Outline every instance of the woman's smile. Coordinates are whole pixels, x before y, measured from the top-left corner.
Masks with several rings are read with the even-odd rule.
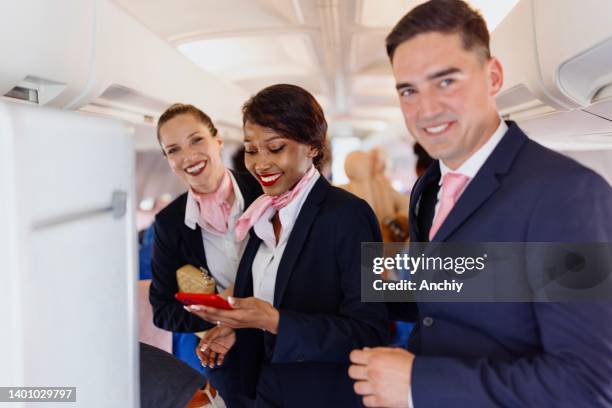
[[[186,168],[183,170],[191,176],[197,176],[203,172],[206,166],[206,161],[200,161]]]
[[[257,174],[257,177],[260,182],[263,186],[268,187],[272,186],[281,178],[283,174],[281,173],[269,173],[265,174]]]

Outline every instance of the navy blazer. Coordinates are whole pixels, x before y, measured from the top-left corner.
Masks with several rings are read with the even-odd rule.
[[[408,348],[416,354],[412,375],[412,394],[415,407],[459,406],[464,407],[502,406],[509,407],[612,406],[612,303],[432,303],[404,304],[403,317],[419,319]],[[452,242],[612,242],[612,188],[601,177],[583,166],[528,139],[515,123],[508,121],[509,129],[462,195],[432,240]],[[416,222],[422,214],[432,215],[425,207],[436,203],[423,203],[424,192],[436,186],[440,177],[439,166],[436,161],[415,185],[410,203],[411,237],[427,237],[428,231],[418,230],[432,221]]]
[[[281,312],[277,336],[254,329],[237,329],[237,342],[228,354],[224,368],[240,371],[244,393],[253,399],[257,387],[257,401],[265,406],[306,407],[341,407],[360,406],[360,400],[354,392],[348,374],[349,353],[356,348],[386,344],[388,340],[388,319],[384,303],[361,303],[360,272],[360,242],[381,241],[378,223],[373,212],[366,202],[343,190],[332,186],[320,176],[305,200],[289,238],[277,272],[273,305]],[[253,296],[252,264],[262,241],[251,231],[251,237],[240,264],[234,290],[237,297]]]
[[[212,328],[211,324],[184,310],[183,305],[173,297],[178,291],[176,276],[176,270],[187,264],[208,269],[203,243],[201,230],[198,225],[194,231],[184,224],[187,195],[185,192],[156,215],[154,227],[154,242],[152,258],[152,280],[150,288],[149,298],[153,308],[153,320],[155,325],[163,329],[176,332],[197,332]],[[257,180],[247,173],[232,172],[243,197],[246,209],[261,193],[261,188]]]

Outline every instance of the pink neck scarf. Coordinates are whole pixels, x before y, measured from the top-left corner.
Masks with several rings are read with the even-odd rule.
[[[248,232],[253,226],[266,212],[270,207],[274,207],[278,211],[288,205],[305,187],[308,183],[315,175],[317,171],[313,165],[303,176],[293,189],[277,196],[262,195],[254,201],[238,220],[236,224],[236,237],[238,241],[242,241],[246,236]]]
[[[232,192],[233,187],[229,171],[225,168],[225,173],[221,182],[217,190],[211,193],[199,193],[191,189],[191,191],[199,206],[199,223],[201,227],[206,226],[207,229],[214,233],[221,235],[225,234],[228,229],[228,222],[231,211],[231,206],[228,202]]]

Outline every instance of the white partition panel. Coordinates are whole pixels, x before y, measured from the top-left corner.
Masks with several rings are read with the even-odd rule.
[[[82,114],[0,101],[0,289],[0,319],[3,329],[0,335],[0,386],[68,386],[77,388],[77,407],[132,407],[138,405],[138,357],[135,310],[136,263],[135,259],[133,147],[126,129],[118,122]]]

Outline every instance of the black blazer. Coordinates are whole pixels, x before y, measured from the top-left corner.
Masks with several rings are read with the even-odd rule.
[[[609,406],[612,401],[612,331],[612,303],[568,302],[518,302],[480,303],[421,302],[392,305],[396,312],[404,305],[403,317],[417,319],[408,348],[417,355],[412,370],[412,396],[415,407],[536,406],[540,407],[575,406]],[[612,242],[612,188],[599,175],[570,159],[547,149],[528,138],[514,122],[508,122],[509,129],[463,193],[434,237],[434,241],[459,242]],[[417,182],[411,196],[410,214],[411,236],[426,239],[431,224],[433,200],[427,198],[428,190],[435,189],[441,174],[436,161]],[[608,279],[606,288],[612,288]]]
[[[186,264],[190,264],[208,269],[200,227],[196,226],[194,231],[184,224],[187,195],[185,192],[165,208],[156,217],[154,227],[154,242],[152,260],[152,282],[150,288],[149,298],[153,308],[153,320],[155,325],[163,329],[178,332],[195,332],[209,329],[213,325],[184,310],[182,304],[174,299],[174,295],[178,290],[176,278],[176,270]],[[232,172],[243,196],[246,209],[261,193],[261,188],[256,180],[248,173],[242,173]]]
[[[356,348],[382,345],[388,341],[388,320],[384,303],[361,303],[360,255],[362,242],[382,241],[378,224],[373,212],[366,202],[343,190],[332,186],[321,176],[304,202],[290,236],[277,271],[274,299],[274,305],[280,312],[278,334],[274,335],[255,329],[237,329],[237,340],[224,364],[225,369],[240,371],[244,394],[254,397],[257,388],[258,399],[274,406],[298,407],[303,406],[354,406],[360,404],[347,373],[350,351]],[[253,296],[252,264],[262,241],[251,231],[251,236],[239,267],[234,290],[237,297]]]

